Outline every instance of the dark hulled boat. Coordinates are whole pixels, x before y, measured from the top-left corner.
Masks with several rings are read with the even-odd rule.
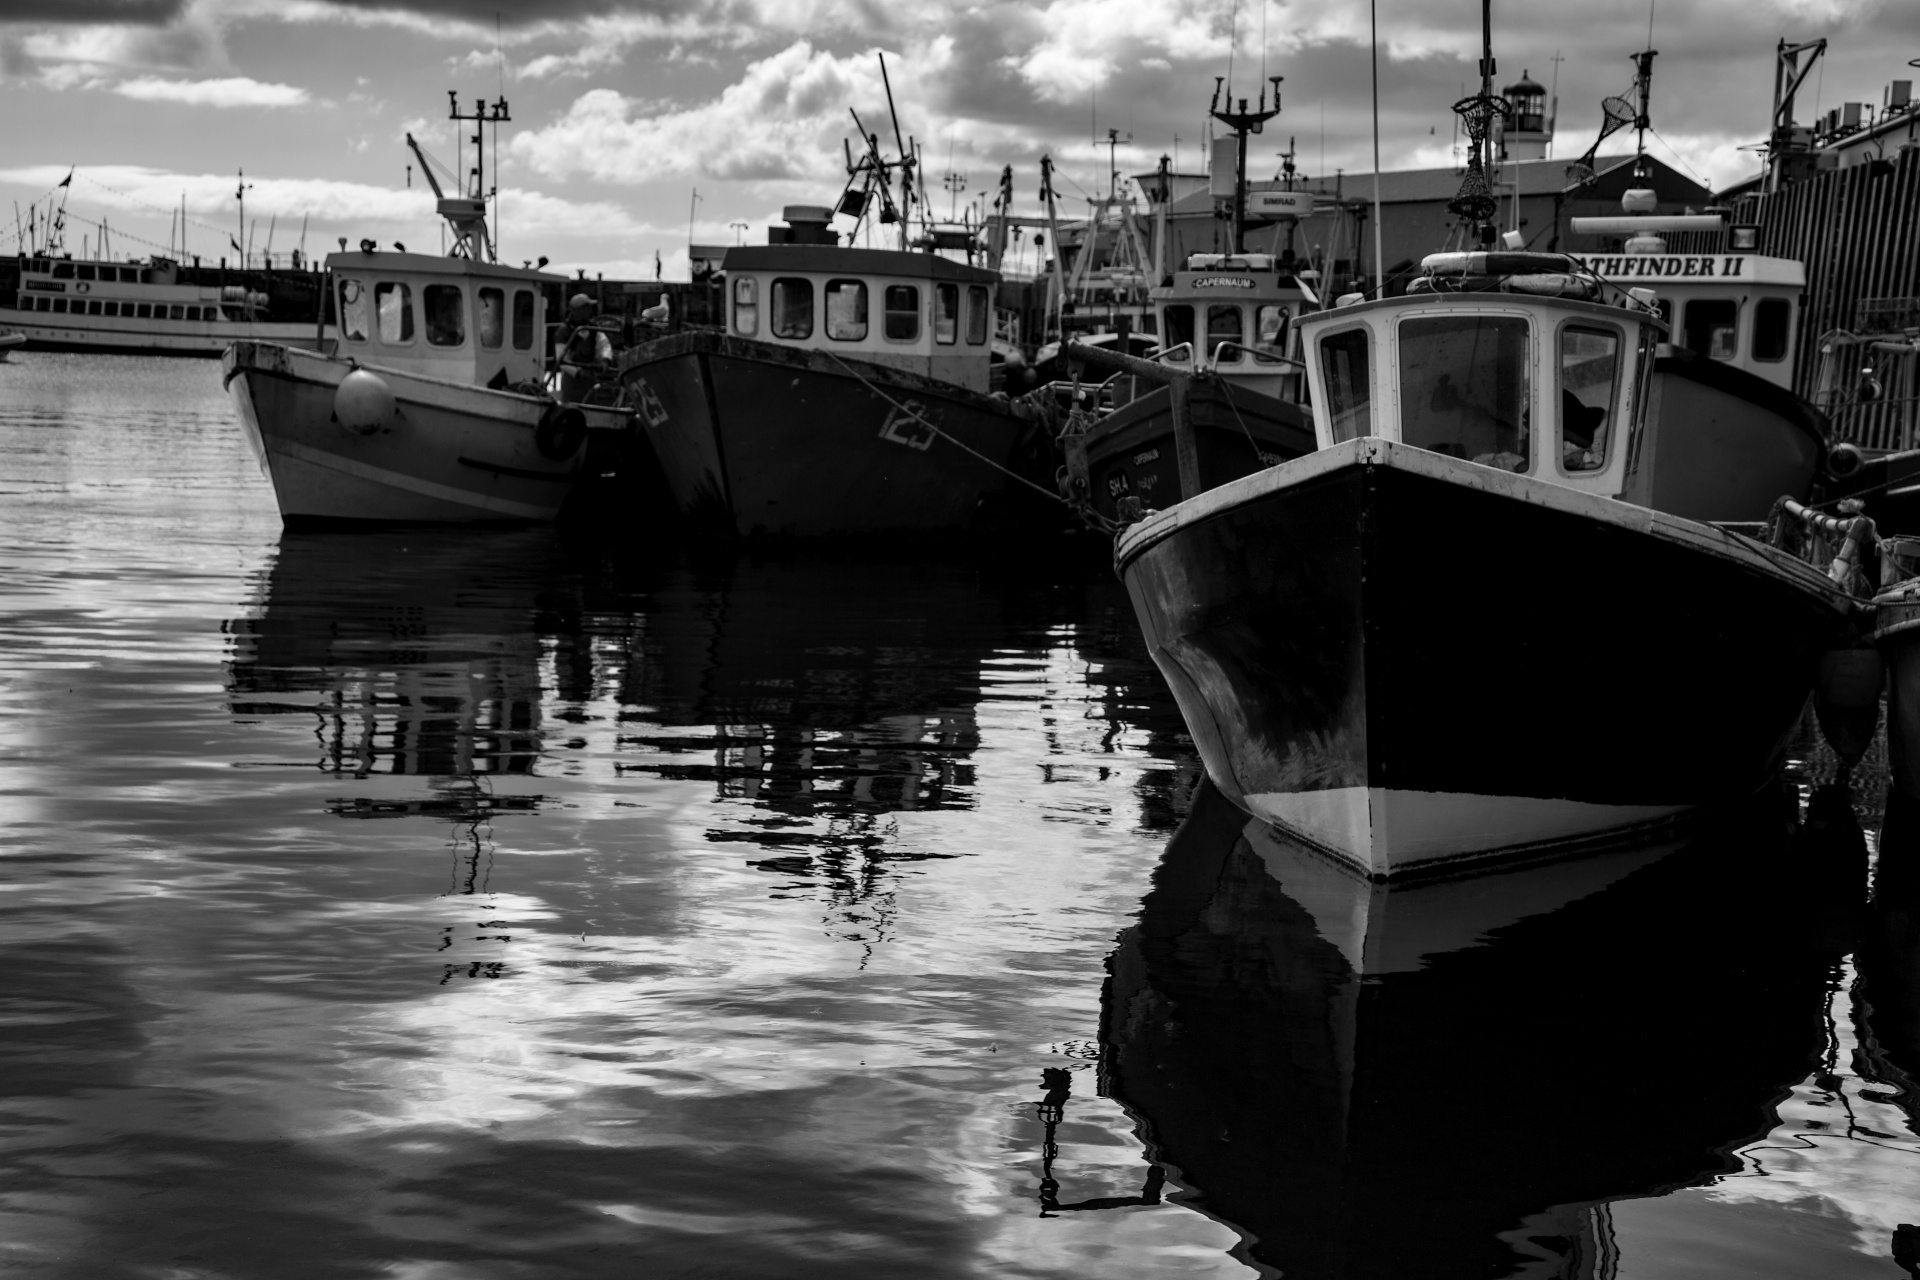
[[[1201,488],[1211,488],[1311,451],[1314,447],[1310,412],[1299,404],[1301,377],[1297,360],[1291,359],[1293,326],[1316,302],[1311,289],[1266,255],[1198,255],[1164,287],[1150,291],[1163,346],[1155,360],[1171,372],[1189,374],[1188,403]],[[1073,448],[1085,451],[1086,498],[1095,513],[1110,520],[1121,518],[1121,503],[1130,498],[1149,509],[1181,498],[1171,387],[1149,386],[1096,421]],[[1114,385],[1132,389],[1136,381],[1119,373]]]
[[[1646,507],[1644,460],[1656,455],[1667,421],[1649,421],[1645,380],[1661,322],[1642,304],[1602,305],[1557,255],[1435,255],[1422,291],[1316,314],[1302,322],[1320,451],[1189,499],[1127,530],[1116,556],[1153,654],[1169,681],[1214,783],[1235,802],[1378,879],[1613,835],[1749,794],[1767,780],[1803,709],[1822,652],[1844,634],[1854,603],[1818,571],[1757,541]]]
[[[927,253],[853,248],[830,243],[784,243],[731,249],[725,256],[727,311],[725,332],[685,331],[644,344],[629,354],[624,374],[676,509],[698,526],[730,536],[801,536],[950,531],[993,525],[1015,501],[1029,424],[1004,397],[989,394],[994,273]],[[788,209],[789,222],[825,222],[828,210]]]

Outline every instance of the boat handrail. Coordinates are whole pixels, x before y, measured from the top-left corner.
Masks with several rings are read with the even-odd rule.
[[[1175,345],[1158,352],[1151,358],[1158,363],[1183,363],[1194,356],[1194,345],[1190,340]]]
[[[1273,365],[1288,365],[1303,371],[1308,367],[1305,363],[1291,357],[1276,354],[1232,340],[1225,340],[1218,344],[1214,350],[1212,362],[1216,367],[1221,361],[1221,353],[1230,348],[1252,355],[1257,363]]]

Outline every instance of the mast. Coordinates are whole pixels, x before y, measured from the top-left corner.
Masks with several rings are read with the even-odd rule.
[[[1651,127],[1649,107],[1652,59],[1657,55],[1657,50],[1649,49],[1631,56],[1636,66],[1636,87],[1638,95],[1638,108],[1635,124],[1637,133],[1634,177],[1636,181],[1644,181],[1646,176],[1644,136],[1647,129]]]
[[[1266,77],[1272,86],[1273,104],[1270,110],[1266,103],[1266,88],[1262,88],[1257,109],[1249,111],[1247,98],[1239,98],[1237,110],[1233,109],[1231,86],[1227,86],[1227,111],[1219,110],[1221,89],[1218,81],[1208,115],[1228,126],[1236,137],[1236,159],[1232,208],[1230,252],[1238,257],[1243,251],[1245,212],[1247,143],[1248,134],[1262,131],[1265,122],[1281,113],[1279,85],[1285,77],[1277,75]]]
[[[1460,116],[1469,138],[1467,169],[1458,192],[1446,207],[1464,221],[1475,224],[1478,243],[1484,246],[1492,244],[1494,236],[1492,221],[1498,210],[1486,173],[1489,137],[1495,117],[1503,119],[1512,114],[1512,107],[1505,99],[1494,95],[1492,85],[1496,68],[1491,46],[1491,0],[1482,0],[1483,34],[1483,54],[1480,64],[1482,83],[1479,95],[1457,101],[1452,109]]]

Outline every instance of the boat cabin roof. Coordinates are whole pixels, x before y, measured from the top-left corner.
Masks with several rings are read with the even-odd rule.
[[[329,271],[350,273],[376,271],[385,276],[415,275],[432,276],[468,276],[565,285],[568,279],[558,274],[494,263],[481,262],[468,258],[375,249],[371,251],[353,250],[333,253],[326,256],[325,266]]]
[[[934,254],[825,245],[789,244],[757,246],[737,246],[727,249],[722,268],[728,271],[788,271],[797,273],[881,276],[994,285],[1001,278],[997,272],[961,263]]]

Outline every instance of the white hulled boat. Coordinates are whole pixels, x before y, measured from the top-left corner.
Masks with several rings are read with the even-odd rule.
[[[582,474],[589,432],[624,429],[631,417],[622,409],[565,404],[545,389],[546,286],[565,284],[564,277],[498,264],[487,229],[479,168],[474,169],[475,194],[438,200],[455,244],[449,257],[381,251],[365,240],[358,251],[329,255],[326,263],[340,324],[337,346],[325,354],[257,340],[236,341],[225,354],[225,381],[286,522],[337,521],[451,522],[553,520]],[[487,123],[507,118],[502,103]]]

